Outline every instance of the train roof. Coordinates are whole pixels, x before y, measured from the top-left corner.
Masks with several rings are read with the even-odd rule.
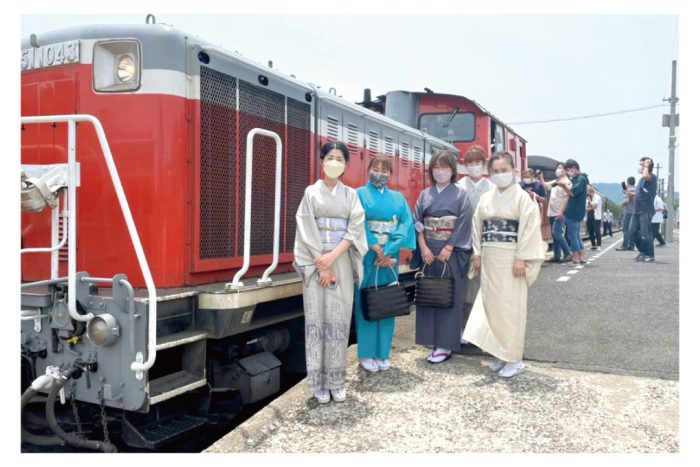
[[[338,97],[309,82],[305,82],[246,57],[236,51],[231,51],[171,25],[163,23],[155,24],[117,24],[77,26],[50,31],[35,35],[36,44],[40,46],[81,39],[85,40],[109,38],[135,38],[152,48],[163,48],[164,54],[150,54],[144,57],[144,68],[172,69],[186,73],[186,62],[179,53],[171,53],[177,48],[184,50],[188,44],[194,44],[204,51],[220,54],[275,77],[293,86],[314,94],[321,100],[329,101],[346,109],[382,124],[391,126],[400,131],[418,135],[437,145],[444,146],[458,153],[458,149],[451,144],[358,105],[350,101]],[[22,38],[21,45],[22,49],[33,47],[30,36]]]
[[[431,92],[419,92],[400,90],[394,90],[400,92],[405,92],[418,95],[432,95],[450,97],[461,99],[464,99],[472,103],[482,112],[505,127],[512,133],[525,142],[528,141],[524,138],[510,126],[497,117],[476,101],[465,96],[458,95],[445,93]],[[382,99],[386,97],[386,95],[382,95],[377,98]]]

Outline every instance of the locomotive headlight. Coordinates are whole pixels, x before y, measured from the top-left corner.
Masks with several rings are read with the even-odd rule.
[[[100,347],[112,345],[118,338],[120,329],[116,320],[111,314],[106,313],[95,316],[88,324],[87,329],[87,335],[90,341],[95,345]]]
[[[117,69],[116,73],[118,81],[125,82],[130,81],[134,79],[136,75],[136,68],[134,60],[131,55],[122,55],[117,62]]]
[[[140,74],[142,66],[140,43],[136,40],[125,40],[118,40],[100,41],[95,44],[93,51],[93,88],[99,92],[117,92],[132,91],[140,88]]]

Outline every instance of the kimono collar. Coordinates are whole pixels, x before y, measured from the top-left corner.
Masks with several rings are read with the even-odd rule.
[[[366,186],[369,187],[370,187],[376,191],[377,191],[382,194],[384,194],[385,190],[386,190],[386,186],[381,189],[377,189],[371,182],[368,182]]]
[[[338,189],[338,187],[343,184],[341,183],[339,179],[332,190],[329,190],[323,180],[319,180],[319,183],[322,184],[322,189],[326,190],[327,193],[330,193],[331,196],[334,197],[336,196]]]

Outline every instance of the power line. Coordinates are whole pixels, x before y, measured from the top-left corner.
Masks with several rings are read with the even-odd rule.
[[[668,104],[658,104],[656,105],[636,108],[604,113],[581,116],[560,118],[554,119],[530,121],[514,122],[506,123],[509,125],[520,125],[529,124],[548,123],[566,121],[585,119],[595,118],[607,116],[641,111],[668,106]]]

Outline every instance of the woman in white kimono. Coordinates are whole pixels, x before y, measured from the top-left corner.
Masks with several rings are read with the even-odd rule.
[[[342,174],[349,160],[349,151],[342,143],[328,142],[321,149],[324,178],[307,187],[296,214],[297,228],[294,247],[295,265],[304,282],[303,295],[305,322],[305,341],[307,377],[311,390],[319,403],[328,403],[332,397],[337,403],[345,400],[346,355],[352,314],[354,282],[361,283],[363,276],[362,258],[367,251],[365,227],[365,214],[355,190],[342,184],[338,179]]]
[[[512,156],[507,153],[499,153],[491,157],[488,164],[491,180],[498,188],[483,195],[474,213],[472,228],[473,234],[472,241],[474,260],[469,274],[471,278],[481,271],[481,286],[464,333],[463,338],[499,359],[490,365],[491,370],[506,378],[517,375],[524,370],[523,358],[528,288],[536,279],[547,248],[541,237],[539,210],[528,194],[514,183],[514,165]]]

